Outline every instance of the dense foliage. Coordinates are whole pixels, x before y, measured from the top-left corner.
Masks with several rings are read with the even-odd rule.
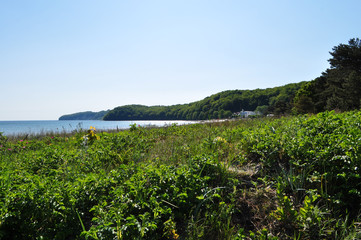
[[[199,101],[188,104],[168,106],[157,106],[129,105],[118,107],[112,110],[104,116],[104,120],[197,120],[218,119],[222,119],[231,117],[233,113],[243,111],[241,110],[258,111],[264,114],[269,113],[281,114],[290,113],[292,108],[291,104],[296,93],[304,83],[290,84],[280,87],[264,89],[248,90],[231,90],[218,93]]]
[[[72,114],[64,115],[59,118],[59,120],[102,120],[105,115],[110,111],[108,110],[104,111],[96,112],[89,111],[76,113]]]
[[[236,120],[232,121],[148,129],[133,125],[129,130],[111,133],[97,133],[93,127],[86,132],[78,131],[71,135],[39,136],[10,139],[0,134],[0,239],[359,239],[361,235],[360,219],[359,215],[361,199],[361,172],[360,168],[361,154],[361,112],[348,112],[340,114],[325,112],[314,116],[304,116],[275,119]]]
[[[333,48],[331,54],[332,58],[329,59],[330,67],[319,77],[305,85],[296,95],[294,108],[295,112],[302,113],[313,113],[328,110],[336,110],[346,111],[360,108],[361,94],[361,39],[355,38],[350,40],[348,44],[341,44]]]

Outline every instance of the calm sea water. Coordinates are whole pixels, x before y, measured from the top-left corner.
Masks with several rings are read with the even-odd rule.
[[[0,121],[0,131],[6,136],[22,134],[40,134],[48,132],[55,132],[59,133],[66,132],[71,132],[75,130],[85,129],[86,130],[92,126],[99,130],[125,129],[130,127],[131,124],[136,124],[142,126],[165,126],[170,125],[174,123],[180,125],[194,123],[190,121],[111,121],[89,120],[61,120],[63,121],[56,120],[51,121]]]

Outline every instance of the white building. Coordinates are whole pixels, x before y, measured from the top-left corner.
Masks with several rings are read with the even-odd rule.
[[[242,118],[248,118],[249,116],[260,115],[253,111],[244,111],[243,108],[241,112],[239,112],[239,116]]]

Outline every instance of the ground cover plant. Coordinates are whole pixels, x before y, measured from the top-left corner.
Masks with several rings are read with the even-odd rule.
[[[361,238],[360,216],[361,188],[360,174],[361,148],[361,111],[340,113],[326,112],[315,115],[308,115],[275,119],[268,118],[207,123],[182,126],[173,125],[161,128],[148,128],[132,125],[129,130],[114,132],[98,132],[93,127],[86,131],[77,131],[70,135],[51,135],[9,138],[0,134],[0,239],[357,239]]]

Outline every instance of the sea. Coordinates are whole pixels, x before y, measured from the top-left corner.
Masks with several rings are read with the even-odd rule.
[[[148,127],[157,127],[170,126],[174,124],[178,125],[182,125],[195,123],[195,121],[113,121],[91,120],[40,120],[36,121],[0,121],[0,133],[5,136],[13,136],[26,134],[33,135],[43,134],[50,133],[69,133],[74,131],[83,130],[88,130],[91,126],[99,130],[117,130],[128,129],[131,125],[136,124],[137,126]]]

